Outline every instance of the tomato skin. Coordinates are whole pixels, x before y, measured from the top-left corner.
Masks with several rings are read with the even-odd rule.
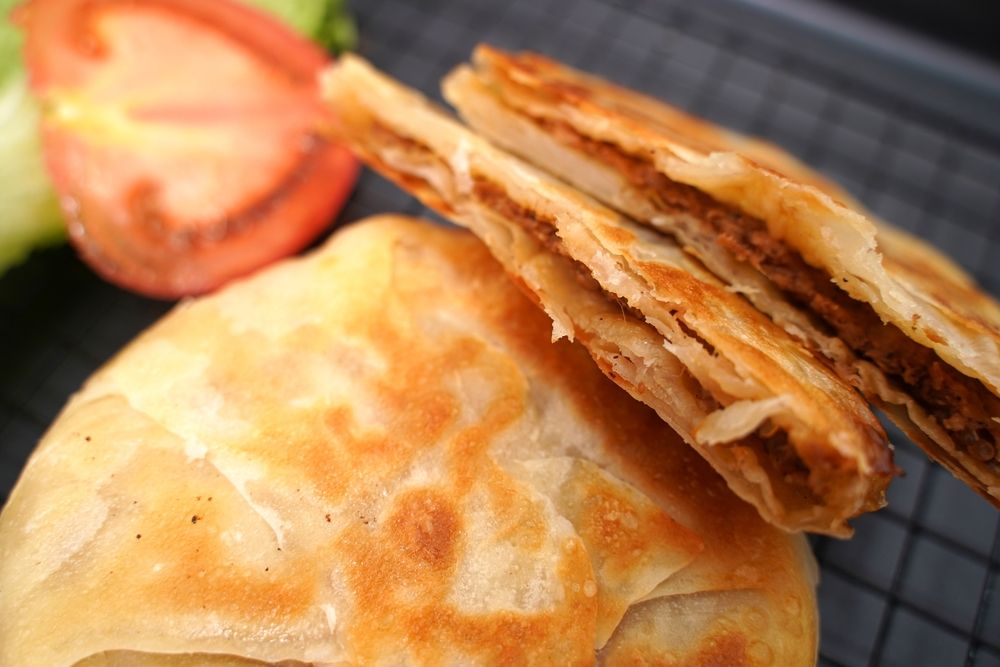
[[[329,61],[327,53],[271,17],[242,3],[228,0],[28,0],[16,8],[16,20],[29,29],[24,53],[30,66],[33,86],[38,90],[54,84],[71,85],[87,74],[87,60],[101,57],[101,39],[95,33],[91,20],[96,12],[118,5],[127,10],[129,5],[158,8],[169,13],[180,13],[203,24],[210,29],[224,32],[250,49],[280,61],[280,68],[303,83],[310,83],[317,69]]]
[[[186,242],[172,240],[143,221],[133,222],[125,228],[107,223],[105,207],[69,195],[62,197],[61,204],[68,223],[69,239],[81,256],[97,273],[110,282],[150,297],[172,299],[206,293],[234,278],[240,277],[279,258],[294,254],[305,247],[325,230],[351,194],[360,167],[351,152],[338,146],[326,145],[303,168],[302,185],[286,193],[278,192],[272,201],[264,204],[259,214],[267,220],[235,221],[242,228],[223,234],[220,240],[194,238]],[[284,220],[295,224],[280,225]]]
[[[43,121],[46,158],[69,228],[70,238],[82,256],[99,274],[112,282],[152,297],[167,298],[203,293],[274,260],[302,249],[322,232],[347,199],[358,174],[358,161],[345,149],[320,138],[331,114],[320,99],[316,76],[330,62],[326,54],[268,16],[230,0],[31,0],[18,15],[28,32],[25,51],[33,88],[48,111]]]

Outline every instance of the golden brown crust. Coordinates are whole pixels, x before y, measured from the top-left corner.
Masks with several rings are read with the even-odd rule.
[[[506,277],[485,248],[469,234],[409,219],[387,216],[350,226],[309,257],[283,263],[211,296],[181,305],[92,377],[44,437],[0,518],[0,663],[29,666],[199,664],[199,656],[215,655],[210,664],[331,663],[593,664],[598,648],[640,598],[670,599],[683,618],[687,593],[753,590],[753,599],[718,604],[719,620],[760,613],[766,622],[733,627],[730,634],[763,643],[780,664],[811,665],[816,649],[815,574],[801,537],[788,536],[761,521],[657,416],[602,377],[579,344],[549,342],[550,322]],[[711,651],[713,634],[676,648],[681,654]],[[712,605],[690,609],[713,619]]]
[[[886,279],[900,278],[905,284],[912,273],[901,271],[899,266],[925,266],[926,285],[962,286],[961,294],[931,295],[932,305],[949,312],[941,316],[951,320],[969,320],[963,330],[935,332],[939,335],[956,334],[954,356],[963,354],[963,348],[980,349],[988,341],[1000,346],[1000,321],[996,302],[976,288],[970,277],[946,257],[927,244],[878,220],[863,220],[857,213],[871,216],[852,196],[780,149],[760,140],[746,137],[694,117],[657,100],[572,69],[534,53],[510,54],[481,44],[473,57],[479,72],[500,89],[508,83],[529,91],[536,101],[545,100],[533,110],[560,114],[582,130],[583,115],[594,115],[594,127],[601,126],[608,140],[624,142],[626,133],[632,136],[628,143],[666,163],[673,159],[695,163],[719,154],[719,162],[741,157],[750,169],[780,180],[762,187],[773,187],[785,192],[785,198],[807,207],[811,204],[824,208],[823,213],[843,219],[831,221],[810,219],[811,208],[788,211],[804,226],[828,224],[849,228],[858,234],[858,242],[877,244],[877,250],[886,255]],[[821,248],[809,246],[789,230],[787,238],[808,257],[837,277],[836,260],[823,257]],[[969,368],[965,371],[997,387],[996,375],[989,375],[995,361],[987,358],[983,369]],[[736,205],[753,206],[750,193],[734,193]],[[779,238],[786,238],[776,227],[780,224],[793,225],[795,221],[774,221],[765,219]],[[909,318],[879,311],[889,320],[907,326]],[[718,173],[715,180],[724,180],[732,174]],[[934,341],[921,335],[921,342],[933,346]],[[977,344],[976,333],[986,337]],[[881,304],[874,298],[870,302],[877,307]],[[946,357],[949,351],[937,347]],[[715,187],[704,187],[711,193]],[[866,296],[852,293],[858,299]]]
[[[444,213],[477,232],[512,273],[523,280],[555,322],[555,335],[578,335],[604,370],[635,396],[653,406],[719,470],[738,494],[754,503],[765,517],[783,527],[846,534],[845,518],[882,505],[882,494],[891,472],[890,455],[880,426],[859,396],[781,330],[735,294],[729,292],[670,241],[624,219],[581,194],[552,180],[481,140],[428,105],[426,101],[351,57],[330,73],[326,84],[343,120],[343,136],[365,160]],[[586,309],[576,307],[596,290],[619,321],[634,322],[633,331],[613,331],[600,320],[588,327]],[[541,253],[552,266],[544,282],[535,274]],[[581,268],[592,287],[572,286]],[[677,403],[684,392],[692,392],[684,408]],[[677,367],[692,381],[679,382]],[[623,356],[630,368],[614,368]],[[622,353],[626,346],[637,354]]]
[[[475,71],[460,67],[447,81],[446,95],[472,125],[509,149],[557,171],[588,192],[643,221],[678,235],[692,252],[789,331],[830,361],[843,378],[861,388],[872,402],[904,407],[890,412],[902,427],[912,430],[919,421],[928,454],[952,470],[992,502],[1000,505],[1000,460],[995,411],[1000,373],[1000,307],[956,265],[926,244],[874,218],[848,194],[774,146],[736,134],[687,115],[663,103],[581,73],[534,54],[511,54],[481,46],[475,54]],[[571,125],[572,131],[647,161],[672,182],[690,185],[761,220],[773,238],[787,244],[841,288],[833,291],[848,304],[862,305],[871,316],[853,328],[881,325],[922,354],[905,355],[911,366],[924,365],[924,374],[907,368],[905,381],[892,361],[877,361],[890,354],[876,345],[870,355],[857,350],[857,340],[845,344],[819,329],[768,281],[741,264],[679,216],[666,216],[612,167],[595,164],[583,150],[575,152],[545,122]],[[875,360],[883,371],[861,370],[865,357]],[[543,124],[533,129],[517,115]]]
[[[969,375],[980,378],[996,391],[1000,384],[1000,306],[976,287],[970,277],[932,247],[880,221],[864,218],[871,215],[849,194],[776,147],[759,140],[743,136],[688,115],[659,101],[586,75],[534,53],[509,54],[487,46],[479,46],[474,57],[478,71],[501,91],[508,84],[529,92],[537,104],[532,110],[567,120],[577,128],[652,156],[666,173],[755,214],[764,209],[772,215],[761,215],[774,235],[794,245],[810,263],[828,270],[836,280],[843,276],[869,285],[847,285],[852,296],[871,303],[883,317],[907,331],[915,313],[931,328],[911,332],[916,340],[934,349]],[[848,257],[834,257],[834,253],[846,253],[847,245],[860,251],[857,265]],[[761,200],[768,198],[784,202],[780,208]],[[912,278],[921,277],[913,294]],[[895,289],[909,294],[883,294]],[[930,322],[942,324],[939,331]],[[925,267],[916,272],[906,268]]]

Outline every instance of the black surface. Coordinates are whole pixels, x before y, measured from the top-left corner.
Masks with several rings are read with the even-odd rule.
[[[976,52],[1000,62],[1000,3],[994,0],[830,0],[870,14],[897,25],[902,25],[965,50]]]
[[[437,97],[437,80],[480,40],[514,48],[533,48],[660,96],[721,123],[774,140],[844,184],[881,216],[930,239],[973,273],[995,295],[1000,289],[1000,131],[988,114],[970,118],[959,110],[979,108],[997,92],[954,87],[928,73],[873,59],[864,49],[846,52],[843,44],[727,1],[592,0],[570,4],[552,0],[516,0],[508,2],[365,0],[355,3],[363,54],[397,77]],[[1000,666],[1000,595],[997,591],[1000,547],[997,512],[894,431],[898,463],[908,474],[890,487],[889,508],[858,520],[853,541],[814,540],[821,565],[822,665],[953,665]],[[102,362],[169,307],[119,291],[95,279],[65,247],[42,252],[0,281],[0,492],[8,491],[31,448],[69,395]],[[369,172],[365,174],[342,219],[349,220],[380,211],[420,212],[421,206]],[[930,91],[949,91],[947,100]]]

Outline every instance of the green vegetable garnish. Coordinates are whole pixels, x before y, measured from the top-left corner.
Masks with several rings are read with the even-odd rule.
[[[38,104],[30,95],[21,56],[22,36],[9,19],[11,11],[21,0],[0,0],[0,276],[13,265],[23,260],[32,249],[65,239],[65,231],[55,195],[44,167]],[[352,49],[356,42],[356,31],[344,0],[244,0],[250,4],[272,13],[303,34],[336,53]]]
[[[65,236],[65,230],[58,204],[43,163],[38,105],[29,93],[24,69],[7,74],[0,88],[0,197],[0,273],[24,259],[31,249],[62,240]]]
[[[344,0],[246,0],[251,4],[275,14],[302,34],[316,41],[322,46],[335,53],[340,53],[353,49],[357,38],[356,29]]]
[[[44,168],[40,134],[38,105],[29,93],[20,53],[22,36],[9,20],[9,15],[17,0],[0,0],[0,273],[24,259],[33,248],[57,242],[65,238],[65,230],[54,192]]]
[[[16,28],[9,22],[9,15],[13,7],[17,4],[18,0],[0,0],[0,85],[5,84],[8,78],[22,69],[20,50],[22,41],[22,37]]]

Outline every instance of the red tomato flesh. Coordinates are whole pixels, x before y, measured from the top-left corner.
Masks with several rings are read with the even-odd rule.
[[[71,239],[88,262],[108,280],[148,295],[169,298],[204,292],[307,245],[328,225],[349,194],[359,169],[352,154],[322,138],[322,128],[331,120],[318,91],[317,74],[329,61],[324,53],[270,17],[229,0],[31,0],[18,15],[27,31],[25,53],[33,88],[43,101],[43,128],[47,163],[67,217]]]

